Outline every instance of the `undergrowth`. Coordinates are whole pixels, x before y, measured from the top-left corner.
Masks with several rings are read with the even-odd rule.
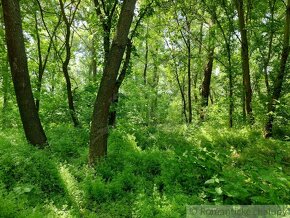
[[[133,129],[128,126],[122,126],[111,131],[109,142],[109,149],[107,157],[100,162],[95,170],[87,168],[88,136],[86,131],[65,126],[59,126],[49,130],[50,146],[43,150],[39,150],[25,143],[20,133],[11,134],[10,130],[5,130],[0,136],[0,217],[178,217],[184,217],[186,212],[186,205],[207,204],[290,204],[290,143],[286,141],[262,139],[260,132],[250,129],[231,130],[223,128],[200,128],[181,126],[177,132],[163,126],[149,127],[145,126]]]

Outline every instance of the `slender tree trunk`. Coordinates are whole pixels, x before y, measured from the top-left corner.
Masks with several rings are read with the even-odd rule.
[[[123,82],[127,73],[130,62],[132,50],[132,44],[131,40],[128,40],[128,43],[126,49],[126,55],[121,72],[116,82],[116,86],[114,91],[112,105],[111,104],[111,109],[109,117],[109,125],[114,127],[116,124],[117,112],[116,108],[119,101],[119,92],[121,85]]]
[[[92,44],[91,53],[92,57],[90,58],[92,58],[91,65],[92,78],[94,82],[96,81],[97,69],[97,63],[96,59],[97,54],[95,46],[96,40],[95,38],[97,37],[93,36]]]
[[[3,64],[1,67],[2,79],[2,87],[1,87],[3,95],[2,113],[3,117],[2,120],[2,124],[4,128],[11,123],[10,122],[9,118],[6,115],[9,110],[9,106],[8,102],[9,98],[10,82],[9,77],[9,70],[7,56],[5,58],[1,59],[1,60]],[[4,31],[4,28],[3,29]],[[3,47],[4,49],[4,46]]]
[[[203,121],[205,118],[205,113],[204,109],[208,106],[208,102],[210,93],[210,86],[212,73],[214,57],[214,48],[212,48],[209,52],[208,58],[208,62],[204,71],[204,79],[202,84],[201,103],[201,108],[200,119]]]
[[[267,98],[270,99],[270,91],[271,93],[269,82],[268,69],[271,58],[273,45],[274,32],[273,28],[274,22],[274,12],[275,8],[276,0],[272,1],[274,2],[270,1],[269,0],[269,4],[271,16],[271,27],[269,39],[268,50],[267,56],[264,61],[263,72],[264,70],[264,76],[265,84],[267,92]]]
[[[239,25],[239,27],[241,35],[241,56],[242,62],[243,78],[243,82],[245,97],[245,106],[246,114],[249,120],[250,124],[254,124],[254,118],[252,110],[252,92],[250,75],[249,60],[248,47],[247,30],[245,24],[243,0],[235,0],[236,5],[238,13]]]
[[[89,164],[92,166],[99,158],[104,157],[107,153],[108,126],[109,116],[109,111],[113,96],[117,78],[119,70],[125,50],[127,44],[128,36],[131,24],[133,19],[136,0],[124,0],[119,18],[115,37],[112,42],[112,44],[104,70],[100,85],[94,107],[90,133],[89,161]]]
[[[234,104],[234,100],[233,93],[234,95],[233,78],[232,64],[231,45],[231,41],[232,35],[234,31],[232,18],[230,17],[227,9],[228,5],[227,5],[226,1],[223,0],[222,3],[222,7],[224,8],[226,16],[227,16],[229,24],[229,31],[227,35],[226,35],[223,27],[218,19],[217,15],[214,9],[213,13],[214,17],[214,18],[217,24],[221,31],[225,42],[227,55],[227,61],[228,63],[227,70],[229,89],[229,106],[228,110],[229,120],[229,127],[232,128],[233,126],[233,120]]]
[[[2,70],[2,84],[3,100],[3,112],[6,111],[6,110],[8,106],[8,100],[9,84],[9,79],[8,70],[9,72],[7,60],[5,60],[3,61]]]
[[[29,74],[28,69],[27,58],[25,50],[23,34],[19,1],[17,0],[2,0],[2,6],[4,17],[5,29],[9,60],[12,76],[14,87],[20,114],[26,137],[28,141],[32,144],[40,147],[44,147],[47,143],[47,139],[41,124],[36,108],[32,92]]]
[[[186,98],[184,90],[184,84],[181,84],[181,83],[178,72],[178,64],[175,60],[176,57],[175,56],[172,51],[171,56],[171,57],[174,62],[175,71],[174,69],[174,75],[176,79],[179,90],[181,95],[182,111],[181,116],[184,116],[185,122],[188,123],[187,111],[187,107]],[[170,46],[169,42],[165,39],[165,41],[168,47],[170,48]],[[173,50],[172,47],[171,50]]]
[[[186,99],[183,87],[181,84],[178,73],[178,67],[176,63],[175,66],[175,75],[178,85],[181,96],[182,102],[182,113],[184,116],[186,124],[187,122],[188,124],[188,119],[186,109],[187,108]]]
[[[188,75],[187,74],[188,78],[188,105],[189,117],[188,122],[191,123],[192,123],[192,100],[191,96],[192,98],[191,91],[192,86],[191,73],[191,46],[190,42],[191,44],[189,37],[187,42],[188,50],[188,64],[187,69],[188,67],[188,73],[187,71]]]
[[[229,77],[229,102],[230,100],[229,105],[229,127],[232,128],[233,126],[233,118],[234,106],[233,89],[233,75],[232,71],[231,60],[229,60],[228,79]]]
[[[269,48],[267,57],[264,62],[264,68],[263,66],[264,76],[265,84],[267,92],[267,96],[269,99],[270,95],[270,88],[269,81],[268,70],[269,64],[271,57],[273,41],[274,32],[271,29],[270,38],[269,45],[268,49]]]
[[[35,12],[35,27],[37,43],[38,59],[38,73],[37,90],[37,94],[35,102],[37,111],[39,111],[40,99],[41,87],[42,85],[43,71],[44,73],[43,68],[42,55],[41,48],[41,44],[39,32],[37,16],[37,12]]]
[[[244,84],[245,84],[244,79],[243,77],[242,90],[242,94],[241,98],[242,104],[242,112],[243,122],[246,123],[247,119],[246,104],[246,99],[245,95],[246,96]]]
[[[137,29],[145,15],[146,15],[147,11],[151,4],[149,4],[145,9],[139,16],[139,17],[136,22],[134,28],[133,27],[127,43],[125,59],[124,59],[122,68],[116,82],[116,86],[113,95],[112,101],[112,105],[110,109],[109,120],[109,125],[113,127],[117,126],[116,125],[117,114],[117,110],[116,110],[119,100],[119,91],[127,73],[130,63],[132,51],[132,41],[134,36],[135,36]],[[144,69],[145,72],[144,83],[146,86],[146,73],[147,69]],[[146,41],[148,41],[148,26],[147,25]],[[148,60],[148,42],[147,43],[147,57],[146,64]]]
[[[286,18],[284,31],[284,35],[283,46],[280,62],[280,69],[275,80],[273,89],[272,96],[268,105],[268,120],[265,126],[264,133],[264,138],[268,138],[272,136],[272,130],[274,118],[274,114],[276,110],[276,105],[279,100],[281,93],[284,80],[284,78],[287,72],[286,69],[287,60],[289,55],[289,46],[290,26],[290,0],[287,0]]]
[[[199,104],[198,103],[198,93],[199,93],[197,85],[198,83],[199,74],[203,67],[201,61],[199,61],[198,67],[198,71],[197,69],[193,79],[194,96],[195,103]],[[201,23],[199,33],[199,41],[198,39],[199,43],[198,54],[200,57],[202,53],[203,37],[203,29],[204,23]],[[197,113],[198,115],[200,111],[197,108]]]
[[[209,47],[208,58],[208,62],[204,70],[204,78],[202,83],[201,102],[201,110],[200,117],[201,121],[204,121],[205,117],[205,109],[208,105],[208,102],[210,94],[210,87],[212,74],[214,58],[214,42],[213,44],[215,34],[214,33],[213,27],[211,27],[209,31]],[[215,23],[215,20],[213,20],[213,23]]]
[[[148,105],[148,96],[147,87],[147,83],[148,65],[149,59],[148,61],[149,52],[148,35],[148,23],[147,26],[147,30],[145,42],[145,60],[143,74],[143,79],[144,85],[146,89],[145,93],[144,94],[145,101],[147,105],[146,110],[145,118],[145,122],[146,126],[149,124],[150,118],[150,113]]]
[[[153,76],[153,80],[151,84],[150,85],[154,94],[150,100],[149,114],[150,122],[151,120],[151,125],[156,126],[158,120],[157,119],[156,113],[158,102],[158,86],[159,82],[158,65],[158,61],[156,57],[154,63]],[[158,54],[158,51],[157,52]]]
[[[43,75],[45,71],[48,60],[53,43],[53,38],[55,35],[59,26],[61,23],[61,18],[60,16],[58,22],[54,28],[54,29],[51,35],[50,32],[48,28],[47,27],[44,17],[44,12],[39,0],[37,0],[37,3],[39,7],[41,20],[42,20],[43,25],[47,32],[49,36],[49,44],[45,54],[43,58],[41,47],[41,40],[39,32],[38,20],[37,17],[37,12],[36,10],[34,16],[35,20],[35,24],[36,36],[37,43],[38,61],[38,79],[36,87],[37,89],[37,94],[35,102],[37,110],[39,112],[40,104],[41,91]]]
[[[118,0],[113,0],[113,6],[111,7],[107,7],[105,2],[102,0],[100,3],[99,0],[94,0],[94,3],[97,16],[99,17],[102,24],[103,32],[103,40],[104,60],[104,67],[109,57],[110,48],[111,44],[111,33],[113,17],[115,13],[116,7],[118,3]]]
[[[143,73],[143,77],[144,85],[148,84],[147,83],[147,77],[148,61],[149,48],[148,41],[148,23],[147,25],[146,37],[145,42],[145,61]]]
[[[65,59],[62,64],[62,69],[65,79],[66,83],[67,97],[70,115],[72,119],[73,123],[75,127],[78,127],[80,124],[77,117],[73,98],[72,87],[68,69],[69,64],[71,57],[71,47],[70,43],[71,37],[71,31],[72,19],[70,22],[66,16],[63,2],[61,1],[63,0],[59,0],[60,3],[62,16],[64,20],[66,26],[65,41],[65,48],[66,54]],[[77,10],[77,6],[76,9],[74,10]]]

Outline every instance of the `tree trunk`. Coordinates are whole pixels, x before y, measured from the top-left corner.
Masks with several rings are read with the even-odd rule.
[[[91,60],[91,64],[90,68],[91,66],[90,74],[91,72],[91,77],[94,82],[96,81],[97,69],[97,63],[96,59],[97,53],[95,46],[96,40],[96,36],[94,35],[92,40],[91,55],[92,55]]]
[[[181,95],[182,103],[182,113],[184,116],[186,124],[187,123],[188,123],[187,113],[186,108],[187,108],[186,99],[183,87],[181,84],[178,73],[178,66],[175,62],[175,78],[176,78],[179,89]]]
[[[68,70],[69,63],[71,58],[71,47],[70,43],[71,37],[71,30],[70,30],[72,23],[73,18],[71,18],[70,22],[66,16],[63,2],[61,1],[63,0],[59,0],[61,9],[62,16],[64,20],[66,26],[65,39],[65,48],[66,54],[65,59],[62,64],[62,69],[65,79],[66,83],[67,97],[70,115],[72,119],[74,126],[77,127],[80,125],[79,121],[78,121],[74,105],[73,95],[72,91],[72,87],[70,78]],[[77,10],[77,7],[74,9]],[[75,12],[76,11],[72,12],[75,13]]]
[[[40,147],[44,147],[47,143],[47,139],[41,124],[36,108],[32,92],[27,62],[27,58],[25,50],[23,34],[19,1],[17,0],[2,0],[2,7],[4,14],[4,21],[5,25],[6,39],[8,51],[9,60],[12,76],[14,87],[18,105],[21,118],[27,140],[32,144]]]
[[[125,78],[130,62],[132,50],[132,44],[131,40],[128,40],[128,43],[126,49],[126,55],[121,72],[116,82],[116,86],[114,91],[112,104],[111,107],[109,117],[109,125],[114,127],[116,124],[117,113],[116,108],[119,101],[119,92],[121,85]]]
[[[270,23],[271,21],[271,27],[269,39],[268,50],[267,56],[264,60],[263,73],[264,71],[264,79],[267,92],[267,98],[270,99],[270,91],[271,93],[269,82],[268,69],[272,54],[273,46],[274,31],[273,26],[275,21],[274,20],[274,14],[276,2],[276,0],[272,1],[274,2],[270,1],[269,0],[269,4],[271,17]]]
[[[2,84],[3,100],[3,112],[6,111],[6,110],[8,106],[8,100],[9,84],[9,77],[8,72],[9,70],[7,60],[3,60],[3,64],[1,68],[2,70]]]
[[[7,56],[3,58],[1,58],[1,62],[3,63],[1,67],[2,79],[2,87],[1,87],[3,95],[2,116],[3,114],[2,123],[2,124],[4,128],[11,123],[11,122],[7,116],[8,115],[6,115],[9,110],[9,103],[8,105],[10,85],[9,74],[8,60]],[[5,51],[4,45],[3,48]],[[1,48],[2,50],[2,45]],[[4,31],[4,28],[3,29]]]
[[[149,124],[155,126],[156,126],[158,120],[156,114],[158,103],[158,87],[159,81],[158,66],[159,61],[158,63],[157,55],[156,58],[154,60],[154,65],[152,82],[150,84],[153,95],[149,101],[149,111],[148,109],[149,115],[149,119],[150,117]],[[158,49],[156,52],[158,53]]]
[[[229,58],[229,67],[228,71],[229,85],[229,102],[230,100],[229,105],[229,127],[232,128],[233,126],[233,118],[234,106],[233,89],[233,79],[231,62],[231,58]],[[227,54],[230,56],[231,56],[231,54]]]
[[[148,61],[149,48],[148,41],[148,23],[147,25],[147,29],[145,43],[145,62],[144,66],[143,75],[144,85],[148,84],[147,83],[147,77]]]
[[[287,1],[286,17],[284,33],[283,47],[280,62],[280,68],[274,84],[272,96],[268,105],[268,120],[265,126],[264,133],[264,138],[268,138],[272,136],[272,130],[274,118],[274,114],[276,110],[276,105],[279,100],[281,93],[285,75],[286,75],[286,67],[287,61],[289,54],[289,45],[290,25],[290,0]]]
[[[201,107],[200,120],[203,121],[204,121],[205,117],[205,109],[208,105],[209,95],[210,97],[210,87],[212,74],[214,58],[214,45],[213,40],[214,42],[214,36],[215,36],[213,27],[210,27],[209,32],[209,41],[208,58],[208,62],[204,70],[204,78],[202,83],[201,102]],[[213,20],[213,25],[215,22],[215,20]]]
[[[107,22],[103,24],[103,32],[104,30],[103,37],[103,47],[105,55],[104,56],[104,64],[105,66],[107,59],[108,61],[108,57],[110,49],[110,40],[111,30],[111,26],[110,22]]]
[[[201,61],[198,61],[198,69],[197,69],[193,79],[194,98],[196,104],[198,104],[198,95],[199,91],[197,85],[198,85],[198,81],[200,70],[201,72],[203,67]],[[198,56],[201,56],[202,52],[203,40],[203,29],[204,23],[202,22],[200,26],[199,33],[199,37],[198,42],[199,40],[198,52]],[[197,115],[198,115],[200,111],[199,111],[197,107],[196,113],[197,111]]]
[[[37,90],[37,94],[35,102],[37,110],[39,112],[40,104],[41,91],[43,75],[45,70],[53,43],[53,37],[54,37],[59,26],[61,22],[61,21],[60,17],[56,26],[55,26],[51,36],[44,20],[43,8],[42,10],[39,0],[38,3],[40,10],[41,19],[45,28],[47,32],[50,36],[49,38],[50,38],[49,44],[45,56],[44,54],[44,58],[42,57],[41,44],[41,38],[40,38],[38,22],[37,16],[37,12],[35,12],[35,27],[37,44],[38,58],[38,73]]]
[[[104,60],[104,67],[109,57],[110,48],[111,44],[111,33],[113,17],[115,13],[117,4],[118,4],[118,0],[116,0],[112,1],[113,5],[107,7],[105,2],[103,1],[99,2],[99,0],[94,0],[94,3],[97,16],[99,17],[102,24],[103,32],[103,40]]]
[[[249,60],[248,47],[247,30],[245,25],[245,21],[243,4],[243,0],[235,0],[236,5],[238,13],[239,27],[241,35],[241,56],[242,62],[243,78],[243,82],[245,97],[245,106],[246,114],[251,125],[254,123],[254,118],[252,110],[252,92],[250,75]]]
[[[104,70],[100,85],[94,107],[90,133],[89,161],[89,165],[93,165],[99,158],[104,157],[107,153],[108,125],[109,111],[113,96],[117,78],[119,70],[125,50],[127,44],[128,36],[131,24],[133,19],[136,0],[124,0],[119,18],[115,37],[112,42],[112,44]]]
[[[188,57],[188,64],[187,68],[188,72],[187,71],[188,75],[187,74],[188,78],[188,105],[189,115],[188,122],[191,123],[192,123],[192,107],[191,90],[191,82],[192,84],[191,79],[191,46],[190,42],[191,44],[189,37],[187,41],[188,55],[187,53]]]
[[[205,113],[204,109],[208,106],[208,101],[210,93],[210,86],[212,73],[214,57],[214,48],[212,48],[209,52],[208,59],[209,57],[207,65],[204,71],[204,79],[202,84],[201,103],[201,108],[200,119],[203,121],[205,118]]]
[[[37,111],[39,111],[40,99],[41,90],[43,74],[44,73],[43,66],[42,58],[41,45],[40,37],[39,32],[37,16],[37,12],[35,12],[35,27],[37,43],[38,59],[38,73],[37,90],[37,94],[35,102]]]

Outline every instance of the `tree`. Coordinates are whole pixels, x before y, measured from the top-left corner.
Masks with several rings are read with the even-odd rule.
[[[101,81],[94,107],[92,120],[90,134],[89,160],[89,164],[92,165],[96,162],[98,158],[104,157],[107,153],[108,125],[109,111],[113,96],[117,78],[119,70],[125,50],[128,40],[128,36],[131,24],[133,19],[136,0],[124,0],[118,22],[115,36],[113,40],[104,69],[103,75]]]
[[[187,49],[187,69],[188,87],[188,91],[187,95],[188,101],[188,123],[192,123],[193,114],[192,109],[192,82],[191,61],[192,57],[191,34],[191,25],[192,19],[188,17],[188,16],[182,9],[182,12],[180,16],[176,11],[176,20],[178,25],[180,29],[180,32],[181,34]],[[184,17],[185,21],[185,26],[183,27],[182,28],[179,19],[179,17]],[[183,28],[184,30],[184,31],[182,30]]]
[[[53,43],[53,39],[61,22],[61,18],[60,16],[58,22],[55,26],[51,34],[44,19],[44,13],[43,9],[39,0],[37,0],[37,2],[40,12],[41,20],[49,36],[49,41],[47,49],[45,53],[43,53],[42,48],[42,42],[40,34],[39,26],[38,21],[37,10],[36,10],[34,15],[35,21],[35,29],[37,45],[38,61],[38,72],[37,91],[37,96],[35,102],[37,110],[38,111],[39,111],[40,105],[40,101],[42,82],[44,73],[46,68]]]
[[[113,94],[112,103],[110,110],[109,121],[109,125],[114,127],[116,123],[117,115],[117,113],[116,108],[119,101],[119,91],[122,84],[126,76],[130,63],[132,54],[133,46],[133,39],[137,34],[138,27],[140,26],[142,20],[147,14],[153,2],[152,0],[149,4],[146,4],[145,9],[141,8],[138,19],[135,20],[137,20],[134,27],[131,32],[130,36],[128,38],[125,55],[122,68],[116,82],[116,86]],[[144,69],[144,82],[146,86],[146,70],[147,69]],[[145,57],[146,55],[147,57],[147,62],[148,60],[148,44],[147,44]],[[145,63],[145,67],[146,68],[146,65],[149,63]],[[145,62],[146,62],[146,56],[145,58]]]
[[[40,147],[44,147],[47,143],[47,139],[40,121],[34,101],[33,97],[28,69],[26,53],[24,43],[24,39],[23,34],[20,7],[18,0],[2,0],[2,5],[4,18],[6,39],[9,60],[16,97],[19,110],[26,137],[28,141],[32,144]]]
[[[103,40],[104,60],[104,65],[108,59],[110,49],[111,41],[111,34],[112,30],[113,20],[118,3],[118,0],[108,1],[104,1],[94,0],[95,7],[96,13],[99,18],[101,22],[103,33]]]
[[[211,26],[209,30],[209,41],[208,57],[208,61],[204,70],[204,78],[202,83],[201,102],[201,109],[200,118],[203,122],[205,118],[205,114],[204,110],[208,105],[208,101],[210,94],[210,86],[212,74],[214,58],[214,47],[213,43],[214,39],[214,32],[213,28],[215,27]]]
[[[71,42],[72,38],[71,33],[71,27],[75,17],[76,12],[80,3],[80,0],[77,1],[75,6],[71,6],[70,9],[69,17],[67,17],[64,4],[62,0],[59,0],[59,2],[61,10],[61,14],[65,24],[65,57],[64,61],[61,57],[62,65],[62,70],[65,78],[67,91],[67,97],[70,113],[73,123],[75,127],[79,126],[80,124],[77,117],[75,108],[72,90],[71,80],[69,74],[68,68],[71,57]],[[73,3],[72,1],[71,4]]]
[[[239,27],[240,32],[241,36],[241,58],[242,62],[243,80],[245,99],[242,100],[245,101],[245,107],[246,113],[250,123],[253,124],[254,122],[254,118],[252,110],[252,94],[251,81],[250,74],[249,57],[249,53],[247,31],[245,22],[244,5],[244,1],[242,0],[235,0],[236,8],[238,13]]]
[[[280,62],[280,66],[279,71],[275,80],[273,90],[270,101],[268,104],[268,118],[264,131],[264,138],[268,138],[272,136],[272,131],[274,118],[274,114],[276,110],[276,105],[278,102],[281,95],[284,79],[285,76],[287,71],[286,72],[286,67],[287,61],[289,54],[289,46],[290,26],[290,0],[287,1],[286,12],[286,17],[284,30],[284,34],[283,47]]]
[[[228,89],[229,107],[228,111],[229,121],[229,128],[233,127],[233,113],[234,109],[233,82],[233,76],[232,55],[232,36],[234,31],[233,22],[233,16],[230,9],[231,8],[227,1],[223,0],[221,0],[220,4],[222,9],[223,9],[224,13],[219,15],[217,13],[217,9],[215,4],[214,2],[214,7],[209,7],[211,6],[205,2],[207,1],[203,0],[202,0],[206,7],[208,11],[211,15],[213,22],[217,24],[217,26],[221,33],[225,46],[226,60],[226,64],[223,64],[226,70],[229,83]],[[227,24],[228,28],[224,27],[226,23],[225,21],[221,20],[222,15],[225,15],[225,20],[229,22]],[[208,63],[210,63],[210,58]]]

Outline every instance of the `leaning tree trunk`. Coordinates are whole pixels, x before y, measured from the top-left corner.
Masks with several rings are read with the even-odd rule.
[[[290,26],[290,0],[288,0],[287,3],[286,15],[286,19],[284,33],[283,48],[281,56],[280,65],[280,69],[278,73],[277,77],[274,83],[274,86],[272,96],[268,105],[268,120],[265,126],[264,135],[265,138],[268,138],[272,136],[272,130],[274,118],[274,114],[276,109],[276,104],[278,101],[280,97],[282,89],[284,79],[286,72],[286,65],[289,54],[289,46]]]
[[[243,0],[237,0],[235,1],[238,13],[239,27],[241,35],[241,54],[242,64],[243,78],[243,82],[245,97],[245,106],[246,114],[249,120],[250,124],[254,124],[254,118],[252,110],[252,92],[250,75],[249,60],[248,43],[246,26],[245,25],[245,21],[243,5]]]
[[[105,156],[107,153],[108,125],[109,111],[113,96],[119,69],[121,64],[127,43],[130,27],[133,19],[136,0],[124,0],[119,18],[115,37],[114,37],[107,61],[105,65],[103,74],[94,107],[91,126],[90,135],[89,160],[89,164],[92,165],[100,158]]]
[[[27,58],[25,50],[23,34],[19,1],[17,0],[2,0],[2,7],[4,14],[4,19],[7,45],[9,61],[11,70],[14,87],[20,114],[26,137],[28,141],[32,144],[40,147],[44,147],[47,143],[47,139],[41,124],[36,108],[32,92],[29,74],[28,69]]]

